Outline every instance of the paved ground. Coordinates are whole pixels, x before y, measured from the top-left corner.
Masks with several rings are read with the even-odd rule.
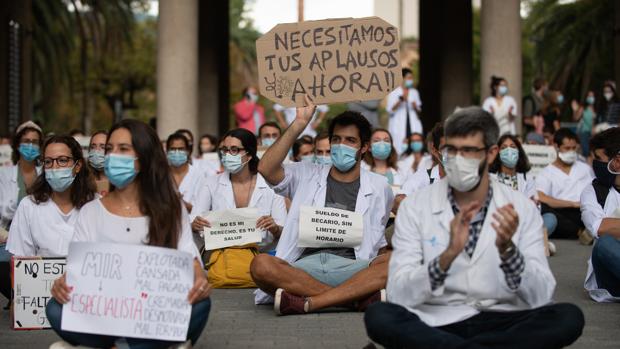
[[[207,328],[196,347],[201,348],[242,348],[247,347],[270,348],[361,348],[368,343],[362,320],[362,313],[340,313],[336,312],[313,315],[286,317],[275,317],[271,307],[263,306],[254,306],[250,290],[217,290],[212,297],[214,304]],[[577,349],[603,349],[620,348],[620,304],[598,304],[589,300],[582,287],[586,268],[585,263],[589,255],[590,248],[581,246],[574,241],[556,241],[558,248],[558,254],[550,259],[551,265],[558,282],[555,299],[560,302],[570,302],[578,304],[584,311],[586,318],[586,326],[583,336],[570,348]],[[0,348],[25,348],[32,349],[45,348],[58,338],[52,331],[40,331],[18,332],[10,330],[9,315],[7,311],[0,311]]]

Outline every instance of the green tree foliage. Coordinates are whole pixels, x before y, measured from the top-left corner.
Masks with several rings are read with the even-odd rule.
[[[614,0],[582,0],[571,2],[560,2],[556,0],[530,0],[526,4],[529,8],[529,13],[524,22],[524,32],[528,41],[525,45],[532,48],[530,52],[524,50],[524,85],[529,87],[534,76],[544,76],[550,83],[551,88],[561,90],[568,99],[583,100],[588,90],[593,90],[600,94],[603,81],[613,77],[613,58]]]

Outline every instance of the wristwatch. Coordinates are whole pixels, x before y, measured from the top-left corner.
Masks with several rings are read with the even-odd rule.
[[[514,253],[516,249],[516,247],[512,241],[513,240],[510,240],[507,247],[505,248],[503,252],[501,250],[500,253],[500,258],[502,259],[506,259],[512,256]]]

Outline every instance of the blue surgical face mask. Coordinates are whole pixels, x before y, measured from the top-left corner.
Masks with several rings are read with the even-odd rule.
[[[174,167],[179,167],[187,163],[188,159],[188,155],[186,151],[178,150],[172,150],[167,152],[167,158],[170,165]]]
[[[261,140],[263,146],[269,147],[275,143],[276,139],[274,138],[263,138],[262,141]]]
[[[413,88],[414,86],[414,81],[411,79],[407,79],[409,80],[405,80],[405,87],[408,88]]]
[[[73,173],[73,167],[70,168],[46,169],[45,172],[45,177],[48,184],[49,184],[53,191],[58,192],[63,192],[67,190],[72,184],[76,176]]]
[[[110,154],[105,156],[104,167],[104,172],[110,183],[117,188],[122,189],[131,183],[137,175],[137,172],[135,168],[135,161],[137,158],[128,155]]]
[[[558,95],[557,98],[557,102],[558,104],[562,104],[564,100],[564,96],[562,95]]]
[[[384,141],[380,141],[378,142],[372,143],[371,148],[371,152],[373,157],[380,160],[386,160],[390,155],[392,148],[392,144]]]
[[[22,143],[21,145],[20,143],[18,150],[20,154],[23,159],[30,162],[35,160],[35,159],[39,157],[40,153],[40,149],[38,145],[33,144],[29,143]]]
[[[519,159],[519,153],[518,149],[510,147],[506,147],[499,152],[501,163],[502,161],[503,165],[511,169],[515,168]]]
[[[301,162],[306,163],[313,163],[314,161],[314,155],[312,154],[307,155],[301,156]]]
[[[498,92],[500,96],[504,96],[507,95],[508,91],[508,87],[506,86],[501,85],[500,87],[499,85]]]
[[[88,160],[91,166],[97,170],[101,170],[104,166],[105,157],[105,153],[102,151],[89,151],[88,156]]]
[[[246,163],[242,162],[242,156],[241,154],[233,155],[226,153],[222,158],[222,164],[226,171],[231,172],[229,173],[235,174],[241,171]]]
[[[357,160],[357,153],[359,149],[355,148],[342,144],[331,144],[331,157],[333,165],[341,172],[347,172],[356,164]]]
[[[332,165],[332,163],[331,156],[315,156],[315,163],[321,165]]]
[[[586,103],[589,105],[593,105],[595,102],[595,97],[591,96],[588,96],[586,99]]]
[[[418,153],[422,151],[423,149],[423,142],[419,141],[415,141],[411,143],[410,147],[413,152]]]

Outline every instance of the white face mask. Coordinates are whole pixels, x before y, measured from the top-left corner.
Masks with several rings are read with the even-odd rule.
[[[607,92],[603,94],[605,95],[604,96],[607,101],[609,101],[613,98],[614,94],[612,93]]]
[[[577,152],[575,151],[568,151],[566,152],[559,152],[558,155],[559,159],[566,164],[571,165],[577,160]]]
[[[454,157],[448,157],[444,162],[444,167],[449,185],[454,189],[460,192],[467,192],[473,189],[480,181],[480,171],[481,159],[469,159],[458,154]]]

